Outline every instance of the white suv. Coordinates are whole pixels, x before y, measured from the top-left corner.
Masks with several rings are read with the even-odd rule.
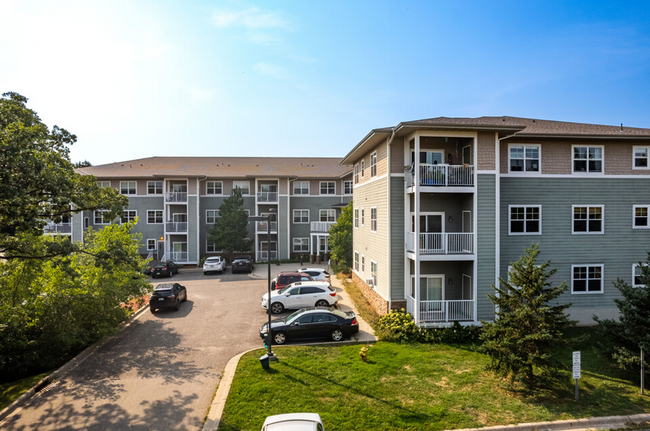
[[[271,292],[271,309],[272,313],[277,314],[281,313],[284,309],[298,309],[306,307],[326,307],[336,305],[338,298],[335,289],[330,286],[328,282],[296,282],[282,289]],[[262,306],[265,310],[268,306],[268,294],[264,294],[262,300]]]
[[[203,265],[203,274],[207,274],[211,272],[217,272],[222,273],[226,268],[226,263],[224,259],[220,256],[215,256],[213,257],[208,257],[205,261]]]
[[[330,274],[326,270],[319,268],[302,268],[298,271],[300,272],[309,274],[315,281],[327,281],[331,286]]]

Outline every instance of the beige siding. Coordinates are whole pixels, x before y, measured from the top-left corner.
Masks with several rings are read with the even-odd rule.
[[[495,143],[496,137],[494,132],[478,132],[477,137],[478,156],[477,158],[478,170],[496,170],[496,163],[495,159],[496,155],[495,150]]]
[[[404,141],[403,137],[396,137],[391,144],[390,150],[391,152],[391,173],[402,174],[404,173],[404,166],[409,164],[404,161]]]
[[[383,142],[366,153],[363,157],[356,161],[359,165],[359,185],[369,182],[377,177],[385,176],[388,170],[387,147],[387,142]],[[370,155],[376,151],[377,153],[377,173],[376,177],[371,177],[370,160]],[[365,160],[365,168],[364,175],[361,177],[361,160]]]

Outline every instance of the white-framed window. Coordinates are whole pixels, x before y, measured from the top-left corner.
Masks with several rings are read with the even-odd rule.
[[[294,181],[293,186],[293,194],[296,195],[309,195],[310,191],[309,190],[309,181]]]
[[[533,172],[538,173],[541,171],[540,166],[541,157],[540,156],[540,145],[509,145],[509,172]]]
[[[294,209],[293,212],[293,223],[296,224],[306,224],[310,222],[310,214],[309,210],[305,209]]]
[[[147,194],[150,195],[159,195],[163,194],[163,182],[161,181],[148,181],[147,184]]]
[[[241,191],[242,195],[249,195],[250,193],[250,181],[233,181],[233,188],[239,188]]]
[[[332,195],[336,194],[336,183],[327,181],[325,182],[320,182],[320,194],[323,195]]]
[[[137,216],[137,210],[124,210],[121,217],[121,223],[123,224],[134,220]]]
[[[354,210],[354,226],[355,228],[359,228],[359,210],[360,209],[356,208]]]
[[[110,220],[105,217],[105,212],[106,214],[107,210],[95,210],[94,213],[94,224],[110,224],[111,220]]]
[[[541,206],[521,206],[509,205],[509,235],[528,235],[532,234],[537,235],[541,235]]]
[[[121,181],[120,184],[120,193],[126,195],[136,195],[137,193],[137,185],[136,181]]]
[[[644,266],[648,266],[645,264],[639,265],[638,263],[634,263],[636,264],[633,264],[633,287],[645,287],[645,284],[643,284],[641,279],[642,275],[642,270]]]
[[[206,224],[212,224],[216,223],[217,218],[220,217],[220,213],[218,209],[217,210],[213,209],[209,209],[207,210],[206,211]]]
[[[353,194],[353,182],[351,181],[344,181],[344,193],[345,195],[349,195]]]
[[[147,224],[162,224],[163,222],[163,210],[147,210]]]
[[[111,182],[109,181],[97,181],[97,185],[101,188],[106,188],[111,186]]]
[[[148,238],[147,241],[147,251],[154,251],[156,250],[157,240],[154,238]]]
[[[373,284],[372,288],[377,290],[378,270],[378,266],[377,262],[371,260],[371,276],[373,280]]]
[[[209,195],[222,195],[223,193],[223,182],[221,181],[207,181],[206,184],[206,194]]]
[[[361,272],[364,273],[365,273],[365,255],[361,255]]]
[[[365,208],[361,208],[361,226],[365,226]]]
[[[377,152],[373,152],[370,157],[370,165],[371,177],[373,177],[377,176]]]
[[[309,250],[309,238],[293,238],[293,251],[296,252],[308,252]]]
[[[362,159],[360,163],[361,174],[361,178],[364,178],[365,176],[365,159]]]
[[[336,213],[335,209],[323,209],[319,210],[319,221],[324,222],[335,222],[336,220]]]
[[[575,145],[572,147],[573,151],[573,173],[603,173],[603,160],[604,146],[577,146]]]
[[[604,205],[594,206],[588,206],[572,205],[572,211],[573,215],[572,232],[574,234],[600,234],[604,233]]]
[[[359,164],[355,164],[354,167],[354,184],[358,184],[359,182]]]
[[[633,169],[650,169],[650,166],[648,162],[650,150],[650,147],[646,146],[633,146]]]
[[[372,207],[371,210],[371,232],[377,232],[378,228],[377,209],[376,207]]]
[[[595,265],[572,265],[571,294],[577,294],[603,293],[603,273],[604,265],[600,264]]]
[[[206,237],[206,252],[209,253],[214,253],[218,251],[216,248],[216,244],[214,243],[209,242],[209,241]]]
[[[354,267],[355,271],[359,272],[359,261],[360,263],[359,256],[359,252],[354,251]]]
[[[650,205],[633,205],[633,228],[638,229],[645,229],[650,228],[649,219]]]

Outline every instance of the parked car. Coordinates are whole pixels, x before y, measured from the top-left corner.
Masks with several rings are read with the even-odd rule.
[[[150,298],[149,303],[151,312],[153,313],[157,310],[163,308],[172,308],[179,311],[181,301],[184,302],[187,300],[187,292],[186,287],[181,285],[178,283],[163,283],[156,286]]]
[[[303,273],[306,273],[310,275],[314,280],[319,281],[326,281],[330,283],[331,285],[330,275],[326,270],[319,268],[301,268],[299,271]]]
[[[324,427],[320,415],[315,413],[293,413],[291,414],[284,414],[269,416],[265,419],[262,427],[262,431],[283,431],[287,430],[298,431],[324,431]]]
[[[170,260],[166,261],[160,262],[153,266],[151,270],[151,277],[155,278],[159,276],[164,276],[171,277],[179,272],[179,266],[174,262]]]
[[[226,263],[225,259],[220,256],[215,256],[211,257],[207,257],[203,265],[203,275],[207,274],[211,272],[216,272],[223,273],[226,268]]]
[[[344,312],[340,310],[332,308],[316,307],[311,307],[298,310],[284,319],[276,319],[271,322],[271,337],[274,344],[283,344],[288,340],[314,338],[321,338],[330,339],[334,341],[341,341],[345,337],[358,332],[359,328],[358,322],[353,312]],[[260,337],[264,340],[268,333],[268,321],[260,328]]]
[[[335,305],[338,300],[336,290],[326,282],[306,281],[308,282],[296,282],[280,290],[272,291],[270,303],[272,313],[277,314],[281,313],[284,309],[297,309],[314,306],[319,307],[323,307]],[[268,292],[262,297],[262,307],[267,310],[268,302]]]
[[[254,267],[253,261],[250,255],[238,255],[233,259],[232,266],[232,273],[239,272],[246,272],[251,273]]]
[[[285,271],[280,273],[271,281],[271,289],[274,290],[281,289],[293,283],[301,281],[315,281],[308,273],[304,272],[289,271]]]

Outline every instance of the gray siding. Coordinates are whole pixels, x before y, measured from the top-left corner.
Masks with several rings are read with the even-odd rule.
[[[477,298],[478,318],[484,320],[492,320],[494,316],[494,310],[492,302],[487,298],[487,294],[492,292],[491,285],[495,282],[496,264],[495,260],[496,240],[496,176],[492,174],[478,174],[477,189],[477,282]]]
[[[405,300],[404,272],[405,253],[404,222],[404,204],[405,182],[403,177],[391,177],[391,225],[390,229],[391,239],[391,263],[390,300]]]

